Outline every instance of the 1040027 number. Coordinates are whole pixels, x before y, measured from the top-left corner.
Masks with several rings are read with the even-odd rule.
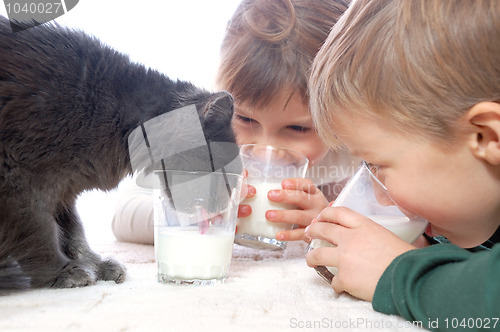
[[[64,13],[64,8],[61,2],[52,2],[54,3],[40,2],[23,3],[13,2],[6,2],[5,6],[8,14],[55,14]]]
[[[448,330],[450,328],[455,329],[459,328],[470,329],[496,329],[498,325],[500,318],[496,317],[497,318],[461,318],[463,319],[455,318],[448,318],[444,319],[445,326]]]

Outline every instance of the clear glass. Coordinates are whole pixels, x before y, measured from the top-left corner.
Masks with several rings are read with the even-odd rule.
[[[241,145],[240,153],[244,166],[248,172],[247,183],[255,187],[257,192],[255,196],[244,200],[241,204],[249,204],[253,210],[250,216],[238,219],[237,230],[234,243],[253,248],[271,250],[282,250],[286,248],[286,242],[278,240],[274,237],[278,231],[292,229],[295,225],[287,223],[277,223],[268,221],[265,217],[266,210],[276,210],[297,209],[294,205],[287,204],[270,201],[267,196],[269,191],[275,189],[282,189],[281,182],[288,178],[305,178],[309,161],[306,156],[298,152],[285,148],[254,144]]]
[[[332,205],[333,207],[342,206],[347,207],[370,218],[374,221],[390,230],[403,240],[409,243],[414,242],[417,238],[423,234],[428,223],[425,219],[407,212],[403,213],[397,206],[391,198],[386,188],[377,178],[370,169],[369,165],[364,162],[355,174],[349,181]],[[330,283],[337,271],[337,267],[330,267],[320,266],[315,268],[320,276]],[[313,239],[308,247],[308,251],[320,247],[332,247],[335,245],[323,240]]]
[[[154,235],[155,253],[158,269],[158,279],[159,283],[202,285],[207,285],[224,281],[227,276],[232,254],[237,214],[243,179],[243,175],[221,172],[192,172],[172,170],[154,171],[161,185],[154,190],[154,214],[155,230]]]

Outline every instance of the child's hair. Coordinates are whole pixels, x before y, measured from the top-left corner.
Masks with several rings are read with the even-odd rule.
[[[282,91],[297,92],[304,98],[304,102],[308,105],[307,85],[310,67],[316,54],[336,22],[346,9],[350,0],[243,0],[228,23],[225,37],[222,44],[220,63],[217,80],[218,88],[224,89],[232,93],[238,103],[245,103],[251,107],[261,107],[269,104]]]
[[[351,115],[373,117],[412,133],[419,139],[437,138],[443,143],[449,142],[456,137],[457,132],[453,127],[457,120],[476,104],[483,101],[500,101],[500,0],[461,0],[447,1],[427,0],[409,1],[387,0],[356,0],[335,26],[314,62],[310,82],[311,108],[314,122],[324,140],[333,146],[339,143],[332,130],[337,122],[346,123]]]

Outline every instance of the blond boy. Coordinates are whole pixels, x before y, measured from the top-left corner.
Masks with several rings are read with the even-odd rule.
[[[325,265],[339,267],[331,285],[338,292],[348,292],[355,296],[372,302],[375,310],[423,322],[428,328],[437,329],[452,328],[452,322],[472,322],[474,328],[488,323],[491,329],[500,315],[500,245],[495,245],[499,240],[500,206],[500,2],[496,0],[460,1],[421,0],[417,1],[391,0],[358,0],[352,5],[333,30],[314,63],[310,87],[313,118],[321,135],[330,146],[345,145],[352,154],[378,166],[377,175],[398,205],[427,219],[432,226],[432,234],[446,237],[453,244],[439,244],[420,249],[406,243],[373,221],[345,208],[326,208],[306,231],[307,237],[326,239],[338,247],[315,249],[307,255],[309,266]],[[465,249],[480,246],[488,250],[473,252]]]

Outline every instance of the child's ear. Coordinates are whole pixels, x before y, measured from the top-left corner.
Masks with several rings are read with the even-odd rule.
[[[466,117],[470,125],[472,125],[473,131],[470,136],[469,143],[471,150],[475,156],[484,160],[493,165],[500,165],[500,103],[492,102],[481,102],[471,108],[466,115]]]

